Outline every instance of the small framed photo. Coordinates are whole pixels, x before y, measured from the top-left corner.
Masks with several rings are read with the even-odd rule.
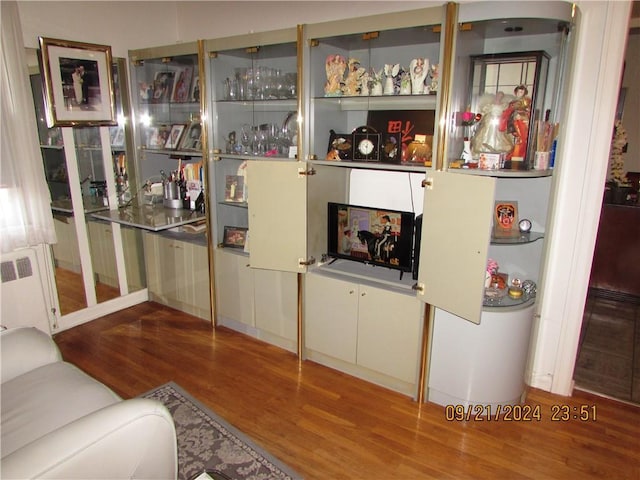
[[[245,244],[247,237],[248,232],[248,228],[242,227],[229,226],[225,226],[224,231],[223,246],[225,247],[243,249],[245,248]]]
[[[164,148],[170,133],[171,126],[165,125],[159,126],[152,126],[147,128],[146,132],[146,147],[149,149],[162,149]]]
[[[154,77],[153,86],[153,103],[169,103],[173,89],[176,71],[165,70],[156,73]]]
[[[517,201],[496,201],[494,207],[494,237],[504,237],[519,236],[520,234],[519,230],[518,207]]]
[[[186,126],[185,124],[176,124],[171,126],[171,129],[165,144],[164,147],[166,149],[174,149],[178,148],[181,139]]]
[[[69,126],[91,126],[116,125],[115,99],[112,67],[113,61],[110,46],[39,37],[41,71],[44,84],[45,107],[48,127]]]
[[[123,148],[125,139],[124,134],[124,129],[122,125],[114,127],[110,127],[110,143],[112,148]]]
[[[202,127],[200,121],[194,121],[189,125],[185,134],[180,144],[180,150],[201,150],[202,142],[201,144]]]
[[[195,76],[193,79],[191,87],[190,100],[192,102],[199,102],[200,100],[200,93],[199,76]]]
[[[177,72],[175,81],[171,97],[171,101],[177,103],[183,103],[189,101],[191,91],[191,84],[193,72],[193,67],[188,66]]]

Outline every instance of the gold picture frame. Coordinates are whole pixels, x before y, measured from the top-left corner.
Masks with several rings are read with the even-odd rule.
[[[39,37],[40,53],[40,65],[43,81],[47,127],[90,126],[117,125],[112,67],[113,61],[110,46]]]

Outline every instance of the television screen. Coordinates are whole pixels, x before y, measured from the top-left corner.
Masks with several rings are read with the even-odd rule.
[[[337,258],[342,258],[411,272],[415,215],[411,212],[407,212],[329,202],[328,207],[328,255]]]

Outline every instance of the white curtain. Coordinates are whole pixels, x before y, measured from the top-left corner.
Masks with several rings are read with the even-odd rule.
[[[43,162],[39,146],[34,106],[31,91],[24,44],[18,10],[16,2],[1,0],[1,39],[0,90],[1,94],[0,177],[0,244],[2,253],[7,253],[18,248],[57,242],[51,210],[51,199],[44,174]]]

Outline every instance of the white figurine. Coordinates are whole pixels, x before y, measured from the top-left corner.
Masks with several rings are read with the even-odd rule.
[[[386,76],[383,94],[386,95],[395,95],[394,86],[394,78],[399,74],[400,68],[400,64],[385,64],[384,71]]]
[[[383,72],[381,69],[378,73],[374,70],[371,71],[371,96],[379,96],[383,94],[382,80]]]
[[[425,81],[429,68],[429,60],[426,58],[416,58],[411,61],[410,66],[410,70],[412,89],[412,94],[425,94]]]

